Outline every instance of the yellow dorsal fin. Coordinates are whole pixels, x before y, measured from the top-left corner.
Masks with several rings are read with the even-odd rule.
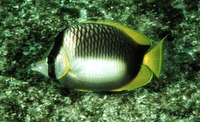
[[[153,72],[145,65],[141,65],[141,68],[137,76],[128,84],[120,88],[112,90],[113,91],[118,91],[129,90],[137,88],[145,85],[150,82],[153,76]]]
[[[144,56],[143,64],[147,65],[153,72],[155,74],[157,78],[159,78],[161,70],[162,62],[162,48],[163,42],[167,36],[166,36],[158,43],[160,44],[158,44]]]
[[[137,31],[128,27],[126,27],[126,26],[115,23],[106,22],[96,21],[86,21],[84,22],[80,22],[83,23],[92,23],[103,24],[113,26],[117,28],[118,28],[123,31],[135,41],[139,44],[142,45],[150,45],[151,47],[152,43],[149,38]]]

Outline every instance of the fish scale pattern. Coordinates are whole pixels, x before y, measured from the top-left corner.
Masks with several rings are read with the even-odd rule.
[[[68,44],[74,45],[73,46],[75,50],[75,57],[92,58],[96,59],[99,58],[105,59],[108,58],[116,59],[118,58],[122,60],[126,58],[131,58],[131,56],[130,52],[134,53],[134,50],[132,46],[128,43],[124,43],[124,41],[131,42],[131,38],[129,37],[124,33],[120,30],[114,27],[106,25],[89,23],[91,24],[81,24],[73,26],[72,27],[68,29],[68,34],[70,38]]]

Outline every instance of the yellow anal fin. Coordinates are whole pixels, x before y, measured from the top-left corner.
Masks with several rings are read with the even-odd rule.
[[[144,56],[143,64],[147,65],[153,72],[156,76],[158,78],[159,78],[161,70],[162,64],[162,48],[163,42],[167,36],[166,36],[158,43],[160,44],[158,44]]]
[[[118,91],[129,90],[137,88],[145,85],[150,82],[153,76],[153,72],[145,65],[141,65],[141,68],[137,76],[128,84],[120,88],[112,90],[113,91]]]
[[[76,91],[89,92],[93,92],[93,91],[82,89],[75,89]]]

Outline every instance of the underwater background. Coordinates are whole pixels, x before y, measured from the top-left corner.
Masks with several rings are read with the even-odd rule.
[[[176,120],[183,121],[200,121],[200,15],[200,4],[199,0],[100,0],[96,1],[92,0],[0,0],[0,121],[123,121],[172,121]],[[165,36],[169,34],[163,45],[163,63],[161,75],[158,80],[155,76],[150,83],[145,86],[129,91],[113,93],[90,93],[67,90],[52,80],[39,73],[30,70],[30,64],[34,62],[38,61],[44,57],[45,53],[50,47],[58,33],[71,24],[75,24],[87,20],[112,22],[128,26],[144,34],[152,40],[154,46]]]

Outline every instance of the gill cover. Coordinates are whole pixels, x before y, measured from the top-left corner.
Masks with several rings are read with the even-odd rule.
[[[59,79],[62,77],[68,72],[69,68],[70,68],[68,59],[66,55],[64,54],[59,54],[56,59],[55,66],[55,70],[56,78]]]

